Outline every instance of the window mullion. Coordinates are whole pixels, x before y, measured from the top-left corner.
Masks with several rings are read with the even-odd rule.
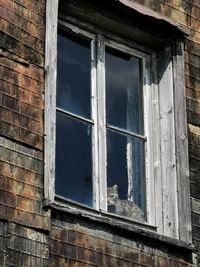
[[[104,40],[103,36],[99,35],[97,37],[97,73],[98,95],[98,135],[99,157],[99,191],[100,209],[105,211],[107,208],[107,198],[106,171],[106,126],[105,93],[105,55]]]
[[[97,85],[96,78],[97,80],[96,69],[96,56],[95,58],[96,52],[96,46],[94,38],[91,42],[91,103],[92,119],[94,122],[92,138],[92,147],[93,163],[92,161],[93,167],[93,196],[94,206],[98,211],[99,209],[99,202],[100,204],[99,197],[99,187],[98,176],[99,178],[98,172],[99,174],[98,165],[98,157],[99,159],[98,150],[98,126],[97,122],[98,118],[97,109]]]

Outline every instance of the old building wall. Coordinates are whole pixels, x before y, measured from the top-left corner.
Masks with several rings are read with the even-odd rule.
[[[192,264],[191,252],[183,248],[141,235],[113,228],[107,225],[94,223],[89,220],[84,220],[71,215],[43,209],[43,174],[44,168],[43,153],[44,83],[45,9],[45,0],[0,0],[0,16],[1,20],[0,43],[0,127],[0,266],[48,266],[49,262],[54,266],[128,266],[187,267]],[[186,83],[190,168],[193,242],[200,252],[200,122],[200,2],[196,0],[136,0],[141,4],[172,18],[181,26],[185,27],[189,34],[186,39],[185,46],[185,79]]]
[[[156,1],[152,0],[137,0],[138,3],[144,4],[154,10],[172,18],[181,26],[182,26],[188,30],[188,35],[185,41],[185,75],[186,93],[187,113],[188,127],[189,149],[190,185],[191,194],[192,216],[193,242],[200,250],[200,1],[196,0],[160,0]]]
[[[44,81],[44,48],[45,26],[45,1],[24,1],[0,0],[0,23],[1,27],[0,36],[0,80],[0,182],[0,266],[47,266],[48,252],[47,236],[44,231],[49,229],[49,219],[48,212],[44,212],[42,207],[43,191],[43,103]]]

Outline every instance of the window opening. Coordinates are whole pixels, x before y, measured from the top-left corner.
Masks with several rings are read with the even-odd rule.
[[[105,211],[133,219],[145,221],[146,208],[145,163],[145,144],[147,139],[144,133],[143,104],[143,58],[134,55],[122,49],[114,48],[107,44],[102,36],[97,35],[95,39],[89,39],[85,36],[59,31],[57,44],[58,48],[57,61],[57,80],[56,135],[56,166],[55,189],[56,195]],[[103,80],[98,85],[98,76]],[[106,176],[101,175],[104,171]],[[105,149],[101,148],[105,145]]]

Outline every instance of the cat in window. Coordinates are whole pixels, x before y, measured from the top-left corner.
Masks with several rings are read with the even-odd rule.
[[[114,213],[118,215],[123,216],[134,219],[140,221],[144,221],[144,214],[143,212],[135,203],[128,200],[123,200],[119,199],[118,191],[118,187],[116,184],[111,187],[108,187],[107,190],[107,195],[108,211],[112,213]]]

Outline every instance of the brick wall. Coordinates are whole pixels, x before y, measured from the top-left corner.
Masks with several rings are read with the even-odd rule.
[[[107,226],[101,226],[95,223],[88,223],[84,220],[79,219],[77,225],[77,219],[63,213],[53,212],[52,215],[52,226],[50,236],[50,247],[53,266],[91,266],[126,267],[191,267],[191,255],[186,250],[171,246],[167,246],[156,240],[149,240],[141,236],[129,232],[112,229]]]
[[[45,0],[0,0],[0,23],[1,27],[0,36],[0,109],[0,266],[48,266],[49,262],[54,266],[125,266],[190,267],[192,262],[191,254],[155,240],[151,241],[139,236],[123,232],[119,233],[113,229],[79,220],[63,214],[51,214],[43,209],[43,131],[44,55],[45,19]],[[187,100],[190,171],[193,236],[193,241],[200,252],[200,115],[200,0],[136,0],[139,2],[167,16],[171,17],[190,31],[185,44],[185,73]]]
[[[0,23],[1,27],[0,36],[0,133],[0,252],[0,266],[48,266],[48,236],[45,231],[49,230],[49,213],[44,211],[42,207],[43,191],[43,103],[44,81],[44,60],[45,14],[45,1],[26,1],[0,0]]]

